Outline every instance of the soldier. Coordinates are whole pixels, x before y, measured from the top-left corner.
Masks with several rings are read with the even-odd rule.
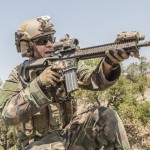
[[[15,125],[20,124],[21,133],[19,137],[19,140],[22,145],[22,149],[35,149],[66,150],[93,150],[101,148],[102,146],[106,149],[111,150],[115,149],[118,150],[129,150],[130,148],[124,127],[118,115],[110,108],[102,107],[94,107],[76,116],[75,115],[76,106],[73,98],[67,95],[63,84],[61,81],[61,92],[58,97],[56,93],[57,89],[57,85],[60,80],[61,75],[58,71],[65,68],[62,64],[58,63],[53,66],[47,67],[42,73],[36,74],[29,71],[20,74],[22,64],[21,64],[14,68],[5,82],[0,93],[0,103],[3,120],[8,125]],[[52,23],[49,16],[42,16],[37,18],[29,20],[21,24],[15,35],[17,51],[22,54],[23,57],[28,57],[30,61],[45,57],[50,57],[54,51],[55,33],[54,25]],[[92,68],[83,64],[78,66],[77,74],[80,88],[97,91],[106,89],[113,85],[119,78],[121,70],[119,63],[125,59],[129,59],[129,55],[123,50],[110,50],[106,52],[106,57],[102,59],[96,68]],[[23,79],[28,75],[31,77],[27,79],[25,83]]]

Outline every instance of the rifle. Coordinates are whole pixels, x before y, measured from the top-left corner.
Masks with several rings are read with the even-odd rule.
[[[113,49],[123,49],[128,53],[129,53],[134,50],[138,50],[142,47],[150,46],[150,41],[139,42],[140,40],[144,40],[145,37],[143,35],[139,35],[134,38],[130,38],[130,37],[125,39],[125,35],[118,35],[119,42],[115,41],[117,42],[102,45],[92,46],[93,47],[80,48],[78,45],[79,43],[77,39],[71,39],[68,34],[65,37],[60,40],[60,42],[55,43],[54,46],[55,51],[51,57],[43,58],[41,58],[37,60],[28,60],[24,61],[23,66],[22,64],[21,74],[23,81],[26,82],[30,78],[29,76],[25,76],[27,70],[33,69],[37,72],[42,71],[47,67],[54,64],[54,63],[58,61],[62,61],[65,68],[65,69],[62,70],[62,74],[64,75],[66,91],[69,93],[73,92],[73,91],[78,89],[77,76],[76,72],[77,68],[77,62],[80,60],[90,59],[92,58],[105,57],[105,51]]]

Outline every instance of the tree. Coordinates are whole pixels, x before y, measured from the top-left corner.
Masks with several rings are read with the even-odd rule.
[[[133,84],[134,82],[136,86],[135,87],[141,95],[142,96],[142,100],[145,100],[145,94],[144,96],[146,87],[147,86],[149,85],[149,80],[147,79],[149,70],[150,63],[147,61],[146,57],[141,57],[139,65],[138,63],[132,63],[127,67],[126,71],[125,75],[126,73],[126,78],[133,82]]]
[[[3,83],[1,79],[0,80],[0,85],[2,85],[2,83]]]

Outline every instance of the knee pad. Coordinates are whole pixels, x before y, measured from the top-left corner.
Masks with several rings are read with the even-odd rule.
[[[102,143],[107,145],[108,141],[109,142],[113,143],[115,140],[115,136],[117,131],[116,130],[117,123],[118,121],[117,117],[116,112],[111,109],[112,108],[103,107],[99,107],[94,111],[93,115],[95,122],[93,129],[94,135],[97,137],[99,137],[98,141],[100,140]]]

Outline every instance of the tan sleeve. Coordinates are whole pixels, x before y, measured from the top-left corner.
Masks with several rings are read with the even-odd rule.
[[[18,73],[16,67],[11,73],[8,78],[3,85],[3,86],[0,92],[0,107],[2,112],[2,116],[6,124],[10,124],[11,125],[16,124],[23,121],[27,119],[33,115],[45,106],[51,103],[51,99],[47,97],[46,96],[40,88],[38,84],[37,83],[36,79],[31,82],[26,88],[23,88],[21,81],[18,78]]]
[[[110,80],[107,80],[103,72],[102,63],[102,62],[101,60],[97,67],[93,67],[93,68],[84,64],[85,63],[81,63],[79,66],[78,73],[77,72],[78,79],[78,83],[80,87],[85,89],[92,90],[99,90],[101,91],[106,89],[113,85],[119,78],[121,71],[120,66],[115,70],[112,71]]]

